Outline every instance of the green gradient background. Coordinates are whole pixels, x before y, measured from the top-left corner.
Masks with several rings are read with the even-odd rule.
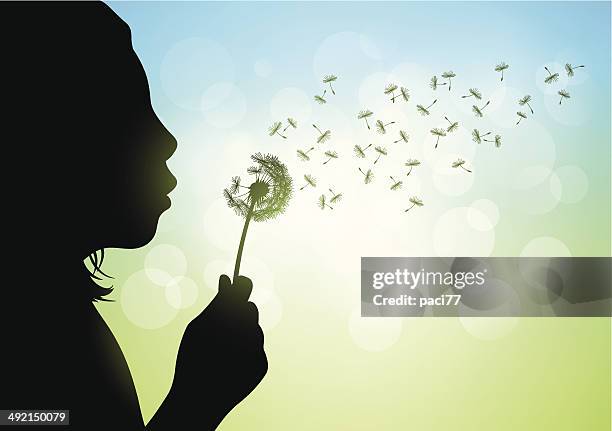
[[[148,72],[155,109],[179,141],[179,149],[169,164],[180,183],[173,195],[173,207],[162,217],[155,241],[143,250],[110,250],[103,269],[114,276],[114,303],[101,303],[96,306],[113,331],[127,357],[146,421],[153,415],[171,384],[176,353],[184,327],[213,298],[215,286],[207,285],[202,273],[207,263],[216,259],[233,260],[241,222],[227,210],[228,248],[220,248],[201,233],[204,216],[232,175],[248,166],[247,154],[256,151],[272,151],[287,159],[296,148],[266,137],[265,128],[273,119],[267,109],[273,93],[285,87],[301,87],[309,95],[319,91],[318,76],[312,69],[312,54],[325,37],[339,31],[363,31],[382,47],[382,69],[390,69],[406,57],[416,58],[439,72],[450,62],[457,73],[474,61],[495,64],[502,46],[516,63],[520,57],[531,67],[513,85],[535,94],[532,70],[565,49],[582,57],[566,61],[587,63],[591,80],[578,88],[570,102],[584,107],[589,119],[579,127],[562,126],[546,115],[542,103],[534,109],[554,141],[556,152],[553,166],[579,165],[589,177],[589,192],[579,204],[559,205],[547,213],[533,216],[515,205],[514,196],[493,182],[478,181],[467,194],[424,206],[422,214],[389,229],[401,232],[411,229],[432,231],[428,219],[434,220],[450,209],[483,197],[495,201],[501,212],[491,256],[518,256],[530,239],[545,236],[560,238],[574,256],[610,256],[610,3],[406,3],[320,4],[168,3],[109,3],[132,27],[135,48]],[[303,209],[300,195],[286,216],[273,223],[251,226],[244,257],[257,255],[273,273],[276,292],[282,304],[282,319],[265,333],[270,369],[262,384],[223,421],[220,430],[499,430],[581,430],[608,431],[611,426],[611,330],[609,318],[477,319],[477,324],[489,327],[498,337],[489,341],[473,336],[457,318],[401,319],[402,333],[394,344],[379,353],[363,350],[352,339],[348,320],[359,301],[359,255],[385,254],[426,255],[428,246],[381,232],[380,242],[372,235],[336,246],[344,255],[333,261],[317,241],[326,237],[332,244],[336,227],[346,221],[377,230],[386,218],[369,207],[352,213],[336,213],[327,226],[319,212],[299,214]],[[249,102],[248,115],[236,126],[219,129],[206,124],[199,112],[180,110],[164,93],[159,76],[163,57],[173,44],[194,34],[222,42],[233,56],[239,73],[233,78]],[[200,285],[198,301],[160,329],[147,330],[130,323],[119,302],[125,279],[143,267],[146,253],[158,244],[178,245],[187,258],[187,275]],[[445,62],[433,56],[453,37],[460,46],[462,38],[474,37],[457,24],[468,21],[487,37],[480,42],[490,51],[475,59],[457,51]],[[408,54],[400,41],[416,39],[409,32],[424,31],[431,23],[420,18],[400,19],[405,16],[437,17],[447,24],[448,35],[437,29],[428,40],[432,52],[414,47]],[[243,158],[224,168],[224,145],[236,131],[251,137]],[[273,79],[254,78],[253,62],[265,57],[275,65]],[[529,160],[529,135],[521,135],[501,149],[523,146],[513,157]],[[497,168],[485,154],[479,169],[492,173]],[[340,106],[352,119],[355,104],[350,100]],[[344,186],[355,195],[366,194],[358,185]],[[492,17],[508,17],[507,26],[500,26]],[[298,50],[289,46],[298,37],[304,38]],[[285,62],[278,61],[278,52],[287,52]],[[339,83],[338,93],[353,91]],[[290,163],[295,178],[303,173]],[[261,38],[253,47],[243,41]]]

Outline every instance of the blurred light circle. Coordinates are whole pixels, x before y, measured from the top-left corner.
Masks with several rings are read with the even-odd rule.
[[[515,317],[459,317],[460,323],[468,333],[476,338],[487,341],[493,341],[504,337],[508,335],[514,330],[520,320]]]
[[[165,293],[168,303],[173,307],[177,309],[183,309],[188,308],[194,304],[199,295],[199,288],[193,280],[184,276],[179,276],[174,278],[165,286]]]
[[[217,293],[218,289],[219,278],[223,273],[231,277],[232,274],[227,274],[227,269],[231,263],[225,260],[216,259],[207,263],[204,269],[203,278],[204,276],[204,283],[207,288],[211,289]]]
[[[500,216],[499,208],[497,206],[493,201],[486,199],[480,199],[475,201],[471,204],[471,208],[476,209],[485,214],[492,226],[496,226],[499,220]]]
[[[532,239],[523,249],[520,254],[521,257],[571,257],[571,253],[568,247],[560,240],[556,238],[543,236]]]
[[[151,281],[160,286],[165,286],[171,281],[173,277],[184,275],[187,269],[187,261],[183,252],[176,246],[169,244],[159,244],[154,247],[146,254],[144,262],[145,272]]]
[[[474,227],[470,220],[470,211],[478,211],[480,221],[487,217],[485,214],[469,207],[459,207],[448,210],[441,216],[437,220],[433,229],[433,237],[434,249],[437,256],[467,256],[480,257],[489,256],[493,251],[495,240],[495,236],[494,229],[481,230]],[[492,224],[488,222],[484,224]]]
[[[124,313],[130,322],[139,327],[146,329],[157,329],[166,325],[172,321],[178,312],[177,309],[170,305],[166,298],[165,289],[161,289],[150,280],[145,270],[140,270],[132,275],[126,280],[121,289],[121,306]]]
[[[387,350],[399,340],[402,329],[402,318],[380,317],[361,317],[360,309],[355,309],[351,314],[348,322],[349,332],[354,343],[359,347],[367,351],[376,352]]]
[[[208,123],[215,127],[222,128],[227,128],[232,127],[240,123],[245,116],[247,111],[246,100],[242,92],[237,86],[230,82],[217,82],[206,89],[202,95],[201,104],[201,109],[205,119]]]
[[[567,165],[559,168],[554,171],[560,181],[561,187],[560,186],[561,192],[558,198],[564,203],[571,204],[576,203],[582,200],[588,191],[589,185],[588,177],[583,170],[576,166]]]
[[[230,54],[223,46],[211,40],[196,37],[183,40],[175,44],[164,56],[160,69],[160,75],[162,87],[165,93],[173,103],[185,109],[197,110],[201,108],[201,99],[205,90],[218,81],[233,80],[234,76],[234,65]]]

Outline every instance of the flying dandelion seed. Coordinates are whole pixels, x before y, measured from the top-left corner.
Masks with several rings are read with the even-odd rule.
[[[499,135],[495,135],[494,139],[492,140],[486,139],[482,139],[486,142],[494,142],[496,148],[497,146],[497,148],[501,147],[502,142],[502,137]]]
[[[327,202],[326,197],[323,193],[319,198],[318,201],[318,205],[321,210],[324,210],[326,207],[332,210],[333,210],[333,206],[332,208]]]
[[[329,192],[330,192],[332,196],[329,201],[331,205],[341,201],[343,196],[343,194],[341,193],[335,193],[330,187]]]
[[[451,90],[452,86],[452,78],[456,77],[456,74],[452,71],[447,71],[441,74],[443,79],[448,79],[448,83],[449,87],[448,86],[449,91]]]
[[[517,126],[522,120],[527,118],[527,114],[523,112],[519,111],[518,110],[517,114],[519,118],[519,119],[516,124]]]
[[[449,124],[449,127],[445,130],[450,133],[454,132],[458,128],[459,124],[458,122],[451,122],[446,116],[444,117]]]
[[[490,103],[490,101],[487,101],[487,103],[481,107],[479,107],[475,105],[472,106],[472,110],[474,113],[476,117],[482,118],[483,116],[483,111]]]
[[[483,138],[491,134],[493,132],[488,132],[484,134],[480,134],[479,130],[477,129],[473,129],[472,134],[472,140],[478,144],[480,144],[481,143]]]
[[[572,66],[571,64],[567,63],[566,62],[565,68],[568,77],[573,77],[575,73],[574,70],[576,69],[585,67],[584,65],[576,66]]]
[[[365,151],[373,145],[371,144],[370,144],[364,148],[360,147],[362,146],[356,145],[354,147],[354,152],[357,157],[361,158],[365,158],[366,156]]]
[[[435,129],[431,129],[430,132],[432,135],[436,136],[436,144],[434,148],[437,148],[438,146],[440,137],[445,137],[446,135],[446,131],[443,129],[437,128],[433,128]]]
[[[284,132],[290,127],[291,127],[294,129],[298,128],[297,127],[297,122],[295,119],[291,118],[287,118],[288,125],[283,129],[283,133]]]
[[[550,84],[559,80],[559,75],[558,73],[554,73],[554,74],[546,67],[544,67],[547,72],[548,72],[549,76],[544,79],[544,81],[546,84]]]
[[[308,155],[313,149],[314,151],[314,147],[313,147],[305,151],[298,149],[297,151],[297,155],[300,160],[305,161],[309,161],[310,159],[309,155]]]
[[[410,98],[409,90],[403,87],[400,87],[400,93],[392,98],[393,103],[395,99],[396,98],[400,97],[406,102],[408,102]]]
[[[337,159],[339,156],[337,152],[333,151],[327,151],[323,154],[328,158],[324,163],[323,161],[323,165],[327,164],[327,163],[333,159]]]
[[[473,172],[472,171],[464,167],[464,165],[466,162],[462,159],[457,159],[457,161],[453,162],[452,165],[453,168],[460,168],[469,173]]]
[[[389,176],[392,181],[392,185],[390,186],[390,190],[395,191],[400,190],[402,187],[403,183],[404,182],[395,180],[393,176]]]
[[[529,95],[525,95],[523,98],[519,99],[519,101],[518,102],[520,106],[528,106],[532,114],[534,114],[534,112],[529,102],[531,101],[531,96]]]
[[[438,79],[435,75],[431,78],[430,82],[430,86],[434,91],[438,89],[437,88],[438,86],[447,85],[446,83],[438,83]]]
[[[332,84],[334,82],[338,79],[337,76],[333,75],[325,75],[322,82],[325,84],[329,84],[330,90],[331,90],[333,95],[335,95],[336,94]]]
[[[409,201],[412,205],[407,209],[403,212],[406,212],[410,211],[413,207],[418,206],[416,207],[421,207],[424,205],[421,199],[415,196],[414,196],[410,198],[409,197]]]
[[[304,177],[303,177],[306,183],[305,185],[300,188],[300,190],[304,190],[305,188],[310,186],[311,187],[316,188],[317,182],[316,178],[311,175],[307,174],[305,174]]]
[[[409,136],[405,131],[401,130],[399,131],[400,139],[399,139],[393,142],[395,143],[402,142],[408,143],[409,137]]]
[[[421,105],[417,105],[417,110],[421,115],[426,116],[430,115],[430,111],[429,110],[437,101],[437,99],[433,101],[429,106],[425,107]]]
[[[370,129],[370,126],[367,119],[373,115],[373,112],[369,110],[365,109],[367,110],[363,110],[358,113],[357,117],[359,120],[364,119],[366,123],[368,129]]]
[[[318,103],[320,104],[324,104],[327,103],[326,98],[325,100],[326,91],[325,89],[323,93],[321,96],[317,95],[314,96],[314,100]]]
[[[494,69],[497,72],[501,72],[501,77],[500,81],[503,81],[504,79],[504,71],[508,69],[510,66],[504,62],[502,60],[502,62],[496,65]]]
[[[465,98],[473,97],[477,99],[477,100],[481,100],[482,99],[482,95],[480,91],[476,88],[471,88],[468,90],[469,94],[468,95],[464,95],[460,97]]]
[[[558,94],[560,97],[559,105],[561,105],[563,100],[565,99],[569,99],[571,97],[569,92],[568,92],[565,90],[560,90],[559,89]]]
[[[313,126],[319,133],[320,134],[316,141],[319,144],[325,143],[327,141],[331,138],[331,131],[327,130],[324,132],[317,126],[314,123]]]
[[[386,134],[386,127],[396,123],[393,121],[388,123],[384,123],[380,120],[377,120],[376,123],[376,129],[379,134]]]
[[[375,149],[375,151],[379,154],[374,162],[374,164],[376,164],[382,156],[387,156],[388,154],[386,148],[380,146],[376,146]]]
[[[398,88],[398,86],[394,84],[390,84],[385,87],[384,94],[387,95],[391,95],[391,99],[390,99],[394,104],[395,96],[395,92]]]
[[[369,184],[373,181],[374,177],[374,175],[370,168],[365,172],[360,168],[358,168],[360,172],[364,175],[364,182],[365,184]]]
[[[292,194],[292,180],[285,165],[274,155],[257,153],[251,156],[251,160],[256,164],[248,169],[249,174],[255,175],[254,182],[248,187],[240,185],[240,177],[233,177],[231,186],[224,190],[223,194],[229,207],[237,214],[245,218],[244,224],[237,254],[233,276],[235,281],[239,274],[241,260],[248,228],[251,220],[258,222],[270,220],[276,217],[285,211]],[[237,195],[239,189],[246,189],[245,194]]]
[[[409,170],[407,174],[405,175],[409,176],[411,173],[414,167],[418,166],[420,165],[420,161],[415,159],[408,159],[406,163],[404,165],[407,167],[409,167]]]
[[[280,132],[281,126],[282,128],[282,123],[280,122],[274,122],[272,126],[268,128],[269,136],[271,136],[278,135],[285,139],[286,139],[286,136],[282,135]]]

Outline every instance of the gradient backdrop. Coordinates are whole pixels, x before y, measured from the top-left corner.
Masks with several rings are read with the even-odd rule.
[[[114,302],[96,305],[122,345],[133,375],[146,421],[152,416],[170,386],[176,352],[184,327],[214,296],[219,273],[231,273],[242,222],[225,204],[221,194],[233,175],[244,175],[252,152],[272,152],[286,162],[298,187],[303,174],[317,177],[317,189],[297,190],[287,213],[272,222],[251,224],[241,272],[253,279],[271,370],[256,391],[227,417],[220,430],[577,430],[610,430],[610,319],[360,318],[360,256],[610,256],[610,2],[567,2],[335,3],[109,2],[110,6],[131,26],[135,48],[148,74],[154,108],[180,144],[169,165],[179,180],[171,209],[162,216],[156,239],[143,250],[110,250],[103,270],[114,275]],[[316,137],[312,122],[332,131],[332,138],[323,148],[337,151],[341,158],[323,166],[322,150],[317,146],[310,163],[299,162],[294,151],[311,147]],[[352,145],[385,145],[390,153],[375,165],[375,183],[365,186],[357,167],[372,168],[372,160],[355,159]],[[384,137],[366,129],[356,112],[366,108],[375,112],[374,119],[399,122]],[[482,119],[473,117],[470,99],[460,99],[469,87],[478,87],[489,104]],[[382,91],[390,81],[410,89],[410,103],[390,103]],[[288,130],[288,139],[267,136],[267,127],[290,116],[299,122],[298,130]],[[457,74],[451,91],[428,88],[430,77],[451,69]],[[444,114],[462,127],[443,139],[436,151],[429,129],[446,126]],[[345,197],[332,211],[317,208],[316,201],[330,186]],[[502,148],[471,142],[471,129],[503,135]],[[312,101],[325,88],[320,79],[328,73],[340,77],[325,106]],[[473,175],[449,168],[457,156],[465,159]],[[561,74],[559,82],[546,86],[544,65]],[[403,162],[414,157],[423,163],[407,178]],[[565,63],[587,65],[569,79],[562,69]],[[404,214],[412,195],[419,196],[426,205]],[[405,180],[402,191],[390,192],[390,174]],[[417,115],[415,104],[428,105],[437,99],[429,117]],[[400,128],[411,134],[409,144],[392,144]],[[502,83],[493,67],[503,60],[510,65]],[[534,115],[516,101],[530,93]],[[558,89],[568,89],[572,97],[558,106]],[[529,113],[517,127],[517,110]]]

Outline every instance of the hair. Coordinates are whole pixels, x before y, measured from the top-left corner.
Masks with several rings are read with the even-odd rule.
[[[88,270],[90,278],[92,282],[91,295],[91,300],[94,302],[102,301],[107,302],[111,302],[114,300],[103,298],[113,291],[113,286],[107,288],[99,285],[96,281],[102,281],[103,277],[112,279],[113,277],[105,273],[101,268],[105,257],[105,249],[100,249],[89,255],[89,261],[92,266],[92,270]]]

